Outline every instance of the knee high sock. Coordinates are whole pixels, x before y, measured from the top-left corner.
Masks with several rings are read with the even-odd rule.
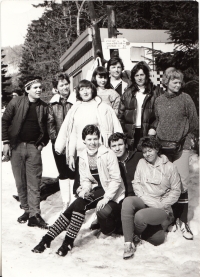
[[[182,192],[178,200],[172,207],[175,219],[179,218],[182,222],[187,223],[188,219],[187,220],[188,212],[188,191],[187,191],[183,193]]]
[[[72,214],[71,218],[70,223],[68,226],[66,234],[66,238],[67,237],[74,239],[75,239],[84,221],[85,217],[86,216],[80,213],[76,212],[73,211]]]
[[[50,226],[48,231],[46,235],[52,238],[52,241],[56,237],[62,232],[66,230],[67,230],[67,226],[69,225],[69,220],[63,215],[65,214],[61,214],[59,217],[52,226]]]

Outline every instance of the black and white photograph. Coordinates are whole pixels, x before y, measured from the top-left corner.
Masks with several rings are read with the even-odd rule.
[[[1,198],[0,237],[1,253],[0,276],[7,277],[93,277],[200,277],[200,271],[199,130],[199,1],[137,1],[9,0],[1,0],[0,4],[1,52],[1,149],[2,156],[1,169]]]

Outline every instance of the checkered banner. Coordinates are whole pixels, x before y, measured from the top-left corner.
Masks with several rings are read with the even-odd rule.
[[[158,85],[163,88],[162,81],[163,71],[150,71],[150,77],[152,81],[155,85]]]

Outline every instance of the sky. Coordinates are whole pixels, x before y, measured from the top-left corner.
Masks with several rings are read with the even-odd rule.
[[[42,14],[44,10],[42,7],[38,8],[34,8],[31,4],[38,4],[43,2],[43,0],[0,0],[1,26],[1,47],[12,46],[16,45],[23,44],[26,36],[28,24],[30,24],[32,20],[37,20]]]

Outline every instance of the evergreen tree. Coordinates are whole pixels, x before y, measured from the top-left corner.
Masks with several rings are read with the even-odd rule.
[[[1,50],[1,81],[2,100],[2,107],[8,105],[6,104],[10,101],[11,97],[11,94],[8,89],[8,87],[9,87],[11,83],[10,82],[11,77],[7,76],[6,77],[7,69],[8,65],[7,65],[3,63],[3,60],[5,56],[3,53],[3,50]]]

